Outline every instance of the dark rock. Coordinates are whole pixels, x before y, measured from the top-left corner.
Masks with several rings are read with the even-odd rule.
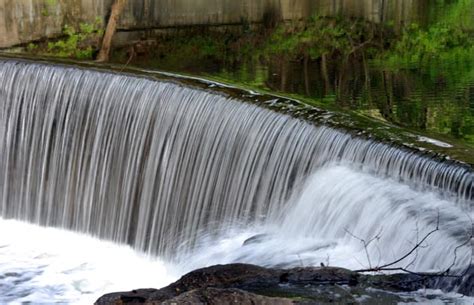
[[[205,289],[192,290],[162,303],[163,305],[190,304],[224,305],[229,304],[256,305],[286,305],[295,304],[291,299],[279,298],[263,296],[236,289],[203,288]]]
[[[252,244],[260,243],[268,239],[271,236],[268,234],[257,234],[247,239],[243,242],[242,246],[244,246]]]
[[[280,279],[290,283],[305,284],[319,285],[323,284],[340,285],[345,285],[354,286],[358,284],[359,274],[346,269],[341,268],[325,267],[300,267],[284,271],[280,276]]]
[[[360,279],[362,286],[367,287],[371,287],[388,291],[401,292],[410,292],[425,288],[432,285],[432,281],[429,277],[425,276],[418,275],[412,274],[393,274],[389,275],[363,275]]]
[[[129,292],[120,292],[107,294],[98,299],[95,304],[98,305],[121,304],[128,304],[132,305],[139,304],[145,304],[147,300],[150,296],[152,292],[159,291],[156,289],[136,289],[138,290],[133,290]]]
[[[459,279],[459,283],[460,284],[456,285],[459,293],[470,296],[474,296],[474,265],[472,266],[471,266],[466,275]]]
[[[253,265],[243,264],[230,264],[228,265],[220,265],[199,269],[191,272],[183,276],[180,280],[157,292],[153,293],[151,297],[161,299],[162,290],[165,294],[174,293],[179,294],[186,291],[208,287],[223,288],[238,288],[278,284],[279,280],[278,279],[279,271],[265,268]]]
[[[97,305],[116,304],[174,304],[229,304],[233,303],[254,304],[357,304],[361,296],[366,296],[376,300],[383,300],[388,304],[395,304],[401,300],[393,292],[407,292],[416,291],[422,288],[436,288],[438,281],[434,281],[432,277],[410,274],[376,275],[362,275],[346,269],[330,267],[313,267],[286,269],[272,269],[246,264],[231,264],[227,265],[218,265],[193,271],[185,275],[173,284],[161,289],[142,289],[129,292],[106,294],[96,302]],[[471,283],[459,282],[457,286],[465,285],[465,290],[472,289],[472,281],[467,281]],[[368,302],[364,304],[378,304]]]
[[[126,304],[118,302],[124,299],[129,299],[136,303],[125,303],[128,304],[143,304],[138,302],[143,299],[159,303],[173,298],[183,293],[188,291],[210,287],[219,288],[233,288],[263,286],[270,284],[278,284],[278,271],[257,266],[244,264],[230,264],[228,265],[218,265],[193,271],[185,275],[176,282],[166,287],[159,290],[154,289],[137,290],[139,293],[128,292],[107,294],[99,299],[96,303],[97,305],[110,304]]]
[[[448,290],[456,290],[458,293],[469,296],[474,296],[474,265],[470,265],[467,269],[463,270],[458,270],[451,274],[457,274],[461,276],[444,277],[436,278],[431,281],[434,281],[436,286],[443,287]]]

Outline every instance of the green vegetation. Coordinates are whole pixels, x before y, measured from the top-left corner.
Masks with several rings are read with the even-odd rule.
[[[390,35],[390,32],[386,26],[382,25],[378,25],[362,20],[336,17],[338,18],[323,17],[317,16],[311,18],[306,22],[299,23],[283,24],[279,25],[267,41],[262,52],[266,56],[282,56],[288,59],[293,60],[308,58],[315,60],[325,56],[329,56],[346,58],[351,55],[359,51],[364,50],[372,51],[383,44],[384,35]]]
[[[455,1],[437,0],[436,4],[443,9],[443,13],[429,24],[423,27],[415,23],[406,26],[397,40],[393,42],[390,49],[384,54],[383,58],[388,66],[401,66],[399,65],[425,67],[442,62],[453,62],[463,64],[467,61],[471,61],[474,50],[474,4],[473,0],[459,0]]]
[[[280,24],[267,40],[261,53],[267,57],[276,56],[291,60],[301,60],[308,57],[313,60],[327,56],[335,60],[346,60],[350,56],[359,56],[365,59],[371,59],[378,63],[389,67],[412,66],[422,67],[430,65],[434,60],[443,61],[462,61],[469,60],[474,52],[474,4],[472,0],[445,1],[438,0],[436,4],[445,8],[445,13],[427,26],[422,26],[415,22],[410,23],[397,31],[392,21],[384,24],[377,24],[358,19],[335,17],[313,17],[304,22],[299,22]]]
[[[254,61],[256,48],[261,44],[262,34],[258,32],[239,33],[237,32],[219,32],[213,31],[205,27],[195,27],[197,28],[178,31],[170,35],[163,35],[155,40],[147,41],[138,41],[133,46],[118,50],[113,53],[113,61],[128,61],[132,56],[134,64],[160,65],[164,70],[174,70],[181,67],[191,70],[195,67],[197,72],[204,66],[210,67],[218,65],[225,65],[232,66],[235,62]]]
[[[31,53],[34,53],[38,48],[38,46],[37,45],[33,43],[29,43],[27,46],[27,51]]]
[[[289,60],[301,60],[308,57],[313,60],[328,56],[335,60],[346,60],[350,56],[358,56],[375,60],[379,63],[389,66],[426,66],[434,60],[463,60],[470,57],[474,52],[474,46],[473,31],[463,23],[457,23],[444,21],[436,23],[426,28],[414,23],[404,27],[400,34],[396,35],[394,29],[389,25],[375,24],[361,20],[343,19],[339,18],[315,17],[304,23],[280,25],[268,39],[262,52],[267,57],[276,56],[285,58]]]
[[[95,23],[91,24],[85,23],[81,23],[78,31],[73,27],[66,25],[63,31],[65,38],[57,41],[48,43],[47,48],[48,53],[59,57],[63,57],[83,59],[91,59],[98,43],[98,39],[103,35],[103,30],[100,28],[101,22],[99,18]]]
[[[78,29],[68,25],[64,26],[63,30],[63,34],[61,38],[56,40],[46,42],[30,43],[25,48],[28,53],[51,56],[55,56],[63,58],[92,59],[94,54],[98,48],[100,40],[103,34],[103,31],[101,27],[101,21],[98,17],[94,23],[81,23]],[[52,3],[56,0],[49,0]]]
[[[313,16],[307,20],[283,23],[272,17],[270,21],[263,23],[268,27],[256,31],[244,20],[240,30],[227,32],[212,31],[204,27],[179,31],[172,35],[166,35],[157,38],[159,44],[145,51],[154,60],[160,60],[166,57],[170,66],[185,64],[203,60],[223,62],[248,60],[255,57],[261,57],[269,60],[276,58],[294,61],[303,60],[331,60],[343,62],[354,56],[362,60],[369,60],[388,67],[429,66],[433,60],[455,60],[462,61],[474,52],[474,9],[473,0],[434,0],[427,8],[429,12],[438,6],[437,13],[432,12],[427,14],[437,15],[441,10],[443,13],[429,21],[428,25],[419,25],[416,21],[401,27],[392,20],[381,24],[358,19],[339,16],[333,17]],[[91,58],[98,43],[97,38],[102,35],[100,21],[93,24],[81,24],[78,29],[68,26],[64,28],[64,39],[49,43],[45,53],[57,56],[84,59]],[[46,9],[56,4],[56,0],[48,0]]]
[[[448,7],[436,22],[447,24],[451,26],[458,27],[464,30],[470,31],[474,31],[474,4],[472,0],[459,0],[455,1],[449,0],[436,0],[441,3],[438,4]]]
[[[421,28],[418,24],[414,23],[405,28],[400,38],[394,42],[392,46],[383,56],[389,63],[394,64],[404,63],[413,64],[418,64],[421,66],[434,60],[461,60],[472,55],[474,51],[474,41],[471,33],[462,27],[461,24],[443,23],[437,23],[425,29]]]

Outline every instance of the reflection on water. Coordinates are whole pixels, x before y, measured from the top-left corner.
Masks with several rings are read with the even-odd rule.
[[[266,65],[249,65],[238,70],[223,69],[210,74],[240,82],[251,82],[260,87],[280,92],[295,93],[312,99],[333,108],[351,110],[404,127],[455,138],[469,144],[474,144],[474,68],[474,60],[470,63],[434,67],[430,70],[407,69],[396,71],[365,65],[359,62],[338,63],[310,62],[271,63]]]
[[[252,59],[241,62],[221,63],[201,61],[173,69],[178,72],[184,72],[203,75],[277,92],[296,94],[317,105],[336,110],[348,110],[403,127],[427,134],[439,139],[464,143],[474,147],[474,55],[471,61],[459,63],[437,63],[427,69],[410,68],[395,70],[357,61],[339,62],[310,61],[292,62],[279,60],[267,61]],[[165,61],[155,67],[169,69]]]

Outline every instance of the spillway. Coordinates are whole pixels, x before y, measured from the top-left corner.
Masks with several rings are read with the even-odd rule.
[[[411,243],[439,223],[441,230],[414,262],[403,261],[417,271],[440,270],[450,265],[454,247],[464,243],[457,256],[455,267],[461,269],[470,263],[472,245],[464,242],[472,230],[470,218],[473,214],[474,174],[470,167],[436,160],[427,155],[354,135],[348,132],[314,124],[221,94],[168,81],[158,81],[136,76],[15,60],[0,60],[0,217],[84,233],[120,244],[129,244],[136,250],[179,263],[186,262],[188,268],[222,262],[244,261],[270,266],[314,265],[328,258],[340,265],[356,268],[369,262],[355,261],[352,253],[361,246],[348,232],[368,240],[380,232],[380,241],[369,248],[375,261],[388,262],[408,251]],[[255,234],[264,234],[269,238],[242,248],[242,241]]]

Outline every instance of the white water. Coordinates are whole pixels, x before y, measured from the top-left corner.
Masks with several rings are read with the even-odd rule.
[[[393,267],[405,267],[409,265],[409,270],[425,272],[446,270],[453,262],[454,248],[469,239],[472,216],[464,212],[453,203],[440,198],[435,193],[419,192],[410,189],[407,185],[357,172],[347,167],[334,165],[318,171],[309,178],[302,193],[290,201],[287,208],[272,216],[263,225],[235,227],[227,232],[215,242],[212,235],[200,239],[200,248],[189,258],[183,260],[187,270],[217,263],[245,262],[266,266],[276,266],[289,267],[318,265],[322,262],[326,265],[345,267],[351,269],[362,269],[392,262],[409,252],[415,243],[436,227],[439,212],[439,231],[432,235],[418,252],[418,259],[413,255]],[[454,270],[469,266],[472,248],[468,245],[457,250],[457,259]],[[367,240],[380,234],[380,238],[368,246],[370,265],[362,243],[347,232]],[[258,234],[268,234],[259,241],[242,246],[245,240]]]
[[[19,304],[29,302],[35,304],[50,304],[54,303],[69,304],[93,304],[97,298],[106,293],[116,291],[130,290],[134,288],[148,288],[164,286],[177,279],[178,274],[174,273],[173,269],[169,269],[162,261],[141,255],[129,247],[98,240],[87,236],[52,228],[45,228],[17,221],[0,219],[0,304]]]

